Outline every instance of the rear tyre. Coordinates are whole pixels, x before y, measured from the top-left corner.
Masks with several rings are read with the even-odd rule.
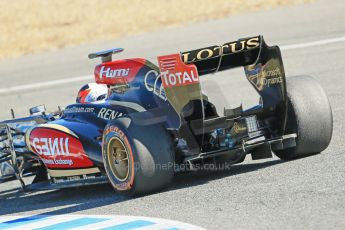
[[[103,138],[103,148],[102,152],[105,169],[108,177],[115,190],[126,193],[129,195],[136,195],[158,191],[168,185],[171,181],[174,175],[174,152],[172,139],[161,124],[141,126],[131,122],[130,118],[120,118],[109,122],[104,131]]]
[[[333,121],[331,108],[326,94],[319,83],[313,78],[309,76],[297,76],[293,77],[286,78],[287,84],[288,110],[287,118],[287,122],[285,134],[297,133],[296,146],[291,148],[274,152],[278,157],[285,160],[295,159],[301,157],[316,154],[321,152],[328,147],[331,140],[333,129]]]

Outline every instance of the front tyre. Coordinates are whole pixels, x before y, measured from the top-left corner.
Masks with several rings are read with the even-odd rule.
[[[286,129],[285,134],[297,133],[296,146],[294,147],[279,151],[275,153],[280,159],[288,160],[315,154],[322,152],[323,150],[327,148],[331,140],[333,128],[333,121],[331,108],[326,94],[319,83],[313,78],[309,76],[296,76],[286,78],[287,86],[288,109]]]
[[[126,193],[130,195],[134,195],[148,193],[157,191],[168,185],[171,181],[174,175],[174,152],[172,139],[162,125],[158,124],[142,126],[136,124],[128,118],[120,118],[109,122],[104,131],[103,138],[103,148],[102,152],[105,169],[108,177],[115,190]]]

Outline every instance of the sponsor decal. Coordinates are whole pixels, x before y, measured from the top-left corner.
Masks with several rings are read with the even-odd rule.
[[[199,82],[198,76],[192,70],[190,71],[185,71],[181,72],[169,73],[169,71],[161,72],[163,84],[165,88],[168,88],[176,86],[181,86],[185,85],[192,84]]]
[[[159,64],[161,72],[161,77],[164,89],[165,88],[170,88],[180,86],[185,86],[193,84],[199,83],[199,80],[197,70],[195,66],[193,65],[187,65],[182,62],[179,54],[172,54],[174,55],[170,55],[158,57]]]
[[[281,70],[278,66],[272,69],[264,69],[268,67],[267,66],[263,66],[259,64],[255,66],[249,66],[245,67],[245,72],[249,81],[259,90],[261,90],[265,87],[269,87],[274,85],[283,83],[283,79],[282,75]]]
[[[277,78],[265,79],[267,78],[263,79],[263,84],[269,87],[272,85],[274,85],[282,83],[283,81],[282,77],[275,77]]]
[[[278,67],[274,68],[276,69],[270,70],[264,70],[263,72],[266,78],[267,77],[273,77],[280,76],[281,74],[280,68]]]
[[[97,117],[107,120],[112,120],[123,116],[123,113],[113,110],[106,108],[102,108],[98,113]]]
[[[128,140],[127,139],[125,135],[122,130],[121,130],[117,127],[111,126],[109,127],[105,130],[104,131],[104,135],[108,135],[110,132],[114,132],[118,134],[120,138]]]
[[[69,159],[42,159],[43,163],[47,165],[67,165],[72,166],[73,164],[73,160]]]
[[[247,131],[247,127],[244,125],[237,122],[235,122],[232,129],[234,132],[235,133],[237,134],[242,133]]]
[[[64,113],[90,113],[94,112],[94,108],[88,107],[82,107],[72,106],[74,107],[66,108],[64,111]]]
[[[221,46],[213,46],[201,49],[191,51],[182,53],[182,58],[183,62],[187,63],[204,60],[207,59],[217,57],[223,54],[231,54],[240,52],[246,50],[248,50],[256,48],[260,46],[260,37],[254,37],[252,38],[246,39],[233,42],[227,43]]]
[[[96,177],[96,175],[78,175],[74,176],[69,176],[61,178],[52,178],[54,183],[60,183],[72,181],[84,180],[91,179],[95,179]]]
[[[35,137],[32,142],[32,146],[36,153],[40,155],[47,155],[45,156],[52,155],[68,155],[70,154],[69,149],[69,139],[68,137],[64,138],[41,138]]]
[[[89,167],[93,166],[93,162],[88,158],[80,141],[75,136],[59,130],[42,126],[33,129],[27,133],[27,139],[29,148],[33,152],[37,154],[43,162],[48,168],[70,168]]]
[[[94,74],[96,83],[101,84],[113,85],[126,84],[133,81],[136,77],[138,73],[147,62],[145,59],[139,58],[135,58],[133,59],[128,59],[116,60],[109,62],[103,63],[95,67]]]
[[[145,86],[148,91],[152,92],[157,96],[165,101],[167,100],[166,94],[161,80],[161,76],[158,72],[154,70],[151,70],[147,72],[144,79]],[[151,78],[153,81],[153,86],[149,81]]]
[[[121,77],[125,77],[129,75],[130,70],[129,68],[125,69],[113,69],[109,67],[102,66],[100,70],[99,76],[101,80],[103,77],[108,78]]]

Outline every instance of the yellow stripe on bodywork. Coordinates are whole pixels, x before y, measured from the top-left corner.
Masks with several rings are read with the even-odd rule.
[[[64,177],[71,176],[84,175],[98,173],[101,171],[96,167],[93,168],[81,169],[71,169],[73,170],[67,169],[59,169],[61,170],[48,169],[48,172],[51,177]]]
[[[32,152],[35,153],[31,146],[30,141],[30,135],[32,131],[32,130],[36,128],[36,126],[32,126],[34,127],[31,127],[26,131],[25,138],[27,148]]]
[[[55,124],[43,124],[35,127],[37,127],[37,128],[41,127],[50,128],[54,129],[59,130],[66,133],[71,135],[77,138],[78,140],[79,138],[74,132],[67,128],[61,125]]]

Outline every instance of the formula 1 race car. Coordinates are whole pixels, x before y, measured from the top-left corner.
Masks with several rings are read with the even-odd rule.
[[[272,153],[284,160],[296,159],[318,153],[326,149],[331,140],[333,127],[332,113],[327,96],[317,81],[308,76],[286,77],[279,47],[266,45],[261,35],[215,46],[158,57],[158,66],[145,59],[137,58],[112,61],[112,55],[124,50],[119,48],[90,54],[89,58],[101,57],[102,63],[96,66],[94,71],[96,84],[107,85],[107,95],[104,100],[88,103],[84,101],[67,106],[64,110],[48,115],[43,108],[36,107],[29,117],[0,122],[0,162],[7,162],[12,168],[23,189],[52,189],[111,182],[115,190],[132,195],[157,191],[168,185],[176,172],[183,170],[197,170],[208,164],[220,166],[222,163],[235,164],[242,162],[249,153],[254,160],[272,157]],[[205,85],[202,76],[227,70],[243,66],[246,78],[258,95],[258,101],[255,106],[245,109],[241,106],[224,108],[221,114],[217,110],[215,104],[204,91]],[[28,173],[35,176],[31,184],[25,185],[23,177]],[[223,99],[231,98],[231,92],[227,92]]]

